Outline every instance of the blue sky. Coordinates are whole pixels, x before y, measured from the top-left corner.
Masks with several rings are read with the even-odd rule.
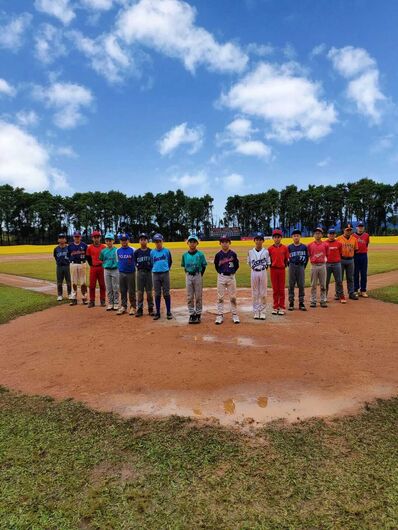
[[[397,119],[397,38],[398,5],[395,1],[257,0],[34,0],[0,0],[0,182],[24,187],[30,191],[46,189],[66,195],[78,191],[119,189],[128,195],[182,188],[189,195],[211,194],[215,198],[216,212],[221,215],[227,195],[253,193],[293,183],[301,187],[367,178],[396,183],[398,164]]]

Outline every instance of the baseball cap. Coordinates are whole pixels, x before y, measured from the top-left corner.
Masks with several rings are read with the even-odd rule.
[[[319,226],[315,227],[313,231],[314,233],[318,231],[322,233],[324,232],[323,227],[322,227],[318,225]]]
[[[107,232],[105,235],[105,239],[109,239],[114,240],[114,234],[111,232]]]
[[[187,241],[194,240],[199,243],[199,240],[197,236],[195,235],[197,234],[190,234],[188,237]]]
[[[101,232],[98,230],[94,230],[91,235],[92,237],[96,237],[101,236]]]
[[[152,239],[154,240],[152,241],[162,241],[164,240],[163,236],[159,233],[158,233],[154,235]]]
[[[281,229],[277,228],[272,231],[272,236],[278,235],[282,237],[283,235],[283,233]]]
[[[256,232],[254,236],[254,240],[257,239],[265,240],[264,239],[264,234],[261,232]]]
[[[147,233],[142,232],[142,233],[139,234],[139,239],[146,239],[148,240],[149,238]]]
[[[297,229],[294,229],[291,234],[291,236],[298,234],[298,235],[302,235],[302,234],[301,230]]]
[[[58,236],[58,238],[63,238],[67,239],[67,235],[64,233],[59,233]]]
[[[331,227],[328,229],[328,234],[335,234],[336,232],[335,228]]]
[[[74,237],[81,237],[81,232],[79,231],[74,231],[73,236]]]
[[[128,240],[130,236],[129,235],[128,233],[124,232],[118,234],[118,238],[121,240]]]

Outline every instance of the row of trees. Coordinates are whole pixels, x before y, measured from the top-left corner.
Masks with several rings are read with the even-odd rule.
[[[59,231],[78,229],[87,234],[98,228],[103,231],[125,229],[131,232],[135,238],[141,230],[150,233],[161,231],[168,240],[185,239],[191,229],[208,237],[213,221],[213,199],[209,194],[202,197],[189,197],[180,190],[156,194],[150,193],[129,197],[119,191],[76,193],[69,197],[54,195],[47,191],[32,193],[3,184],[0,188],[0,243],[20,242],[33,243],[53,241]],[[263,193],[242,196],[238,195],[228,197],[222,223],[226,226],[238,226],[246,236],[257,230],[268,232],[275,226],[281,226],[287,233],[295,226],[309,231],[320,222],[326,227],[343,224],[354,219],[364,220],[369,231],[375,234],[387,232],[388,225],[398,225],[398,183],[391,185],[378,183],[368,178],[353,183],[324,186],[309,185],[307,189],[299,189],[294,185],[290,185],[279,191],[271,189]]]
[[[238,195],[228,197],[225,212],[225,223],[238,225],[244,233],[251,233],[260,229],[268,232],[274,227],[278,225],[288,232],[296,226],[309,231],[320,222],[325,227],[342,225],[354,219],[359,219],[365,222],[368,230],[374,234],[387,233],[388,225],[397,226],[398,222],[397,214],[398,208],[398,182],[394,185],[378,183],[370,179],[362,179],[356,182],[345,184],[321,186],[310,185],[307,189],[299,189],[294,185],[289,185],[279,192],[275,188],[262,193],[242,196]]]
[[[208,195],[201,197],[188,197],[180,190],[157,194],[147,193],[143,195],[129,197],[119,191],[76,193],[69,197],[53,195],[48,191],[29,193],[20,188],[14,188],[9,185],[2,185],[0,189],[0,242],[7,244],[14,242],[36,243],[53,241],[61,230],[69,232],[76,229],[88,235],[94,229],[117,231],[121,229],[129,230],[136,238],[141,230],[150,233],[160,231],[169,240],[185,239],[191,229],[208,235],[212,222],[212,207],[213,199]]]

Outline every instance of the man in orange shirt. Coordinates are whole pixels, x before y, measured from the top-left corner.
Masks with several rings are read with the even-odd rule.
[[[358,249],[358,241],[352,232],[352,228],[351,224],[347,224],[342,235],[336,239],[342,243],[342,257],[341,261],[342,273],[342,280],[344,280],[344,275],[346,276],[349,298],[353,300],[358,300],[358,296],[354,289],[354,256]]]

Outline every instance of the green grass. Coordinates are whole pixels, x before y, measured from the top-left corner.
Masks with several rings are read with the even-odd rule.
[[[44,294],[18,288],[6,286],[0,284],[0,325],[18,316],[46,309],[57,304],[55,297]]]
[[[14,274],[52,281],[55,281],[55,265],[52,259],[41,260],[28,260],[11,262],[0,262],[0,273]],[[369,274],[371,275],[398,269],[398,245],[396,250],[377,250],[369,252]],[[173,288],[181,288],[185,287],[185,274],[180,266],[183,250],[179,249],[172,249],[173,261],[173,265],[171,273],[171,284]],[[237,275],[237,282],[239,287],[250,287],[250,270],[246,263],[246,258],[248,249],[237,245],[232,247],[238,253],[241,265]],[[216,273],[213,263],[209,263],[204,278],[204,287],[212,287],[216,286]],[[212,260],[217,249],[211,248],[202,248],[208,259]],[[306,285],[310,286],[310,267],[308,266],[306,272]]]
[[[372,290],[368,293],[371,297],[387,302],[398,304],[398,284],[393,285],[389,286]]]
[[[189,420],[174,417],[164,420],[133,419],[124,421],[109,414],[95,412],[71,401],[55,402],[48,398],[22,396],[2,389],[0,396],[0,528],[24,530],[129,529],[214,529],[243,530],[332,528],[351,529],[394,529],[398,523],[398,398],[375,403],[359,415],[326,422],[316,420],[285,426],[276,422],[249,438],[232,431],[212,426],[201,426]]]

